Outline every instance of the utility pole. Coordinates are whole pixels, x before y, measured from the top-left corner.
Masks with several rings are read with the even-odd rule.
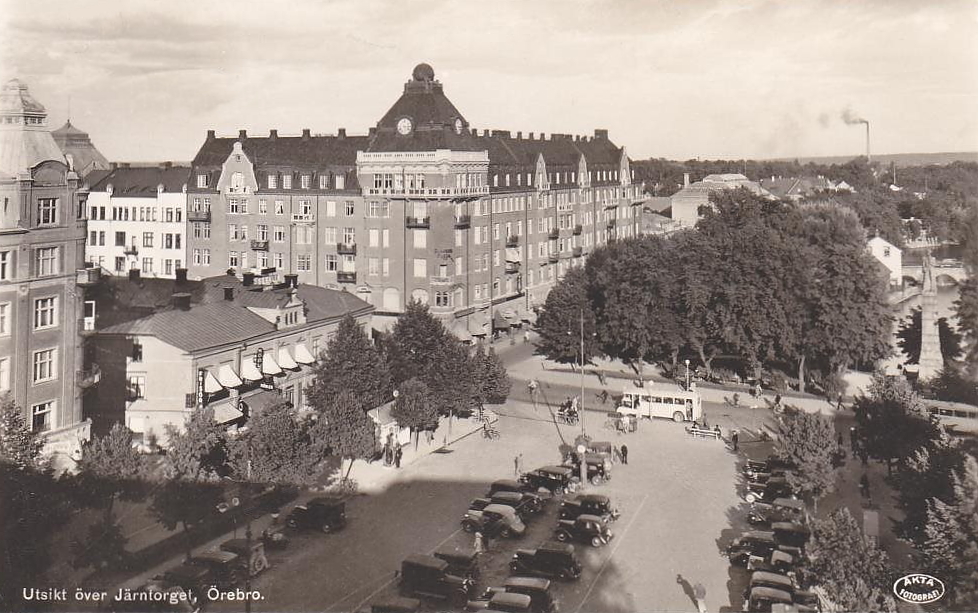
[[[587,443],[586,438],[585,415],[584,398],[585,400],[585,387],[584,366],[585,362],[584,353],[584,327],[583,307],[580,308],[580,360],[581,380],[580,417],[582,437],[582,444],[586,450],[580,453],[580,469],[581,489],[585,489],[587,481],[587,472],[586,449]]]

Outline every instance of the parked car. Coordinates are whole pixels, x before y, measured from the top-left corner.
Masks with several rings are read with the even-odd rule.
[[[734,539],[727,549],[728,558],[732,564],[745,565],[751,556],[765,557],[778,548],[772,531],[749,531]]]
[[[472,612],[479,611],[491,611],[509,613],[528,613],[533,611],[532,604],[532,598],[525,594],[515,593],[503,591],[494,591],[487,598],[469,601],[466,605],[465,609]]]
[[[228,551],[214,550],[201,553],[164,572],[163,580],[169,584],[178,586],[193,593],[202,602],[201,598],[209,587],[216,586],[221,589],[227,589],[234,588],[243,584],[247,574],[246,561],[236,554]]]
[[[537,495],[537,488],[513,479],[501,479],[493,482],[486,493],[486,497],[490,497],[497,492],[506,491],[526,493]]]
[[[400,596],[391,596],[380,601],[371,604],[370,613],[416,613],[421,608],[421,601],[417,599]]]
[[[527,494],[516,492],[498,492],[491,497],[491,504],[499,504],[512,507],[523,520],[539,512],[541,508],[538,504],[538,499],[531,494]]]
[[[476,498],[471,501],[469,506],[469,510],[474,511],[480,511],[490,504],[491,504],[491,500],[488,498]]]
[[[448,572],[454,575],[475,578],[479,577],[479,567],[477,561],[477,554],[474,550],[468,549],[459,549],[442,549],[435,552],[434,557],[444,560],[449,564]]]
[[[327,497],[319,497],[311,500],[304,505],[296,506],[286,520],[289,526],[295,528],[315,529],[327,533],[342,529],[346,526],[345,503],[342,499]]]
[[[772,572],[791,576],[795,572],[796,564],[796,559],[790,554],[779,549],[774,549],[768,557],[760,556],[749,556],[747,563],[747,569],[752,570]]]
[[[593,485],[599,485],[603,482],[611,479],[611,464],[609,460],[598,454],[585,453],[586,469],[587,480]],[[569,462],[563,465],[572,469],[575,476],[579,476],[581,471],[580,456],[576,452],[571,458]]]
[[[748,459],[743,469],[745,475],[749,476],[756,473],[768,473],[778,469],[783,470],[792,468],[791,463],[781,459],[776,456],[772,455],[764,460],[754,460]]]
[[[545,578],[516,576],[508,578],[501,587],[488,587],[480,599],[484,601],[490,601],[494,594],[504,592],[528,595],[531,599],[530,608],[534,613],[557,613],[559,606],[558,602],[551,591],[551,581]]]
[[[262,539],[251,539],[239,538],[226,541],[220,547],[221,550],[236,553],[245,564],[252,577],[258,575],[269,567],[269,563],[265,554],[265,546]]]
[[[558,519],[575,519],[580,515],[585,514],[596,515],[607,520],[616,520],[620,516],[620,512],[616,508],[612,507],[610,499],[606,496],[597,494],[585,494],[579,495],[573,499],[562,501],[559,508],[558,515]]]
[[[138,583],[133,589],[132,584],[124,584],[121,588],[128,588],[137,593],[150,593],[155,594],[147,601],[137,597],[132,600],[111,600],[108,604],[108,612],[113,613],[198,613],[200,609],[200,600],[199,595],[182,587],[170,584],[161,578]]]
[[[536,489],[545,489],[556,495],[560,495],[566,492],[572,493],[576,491],[579,481],[576,477],[572,468],[564,466],[545,466],[520,475],[520,482],[528,485]]]
[[[615,536],[608,526],[608,522],[603,518],[593,515],[583,514],[572,520],[560,519],[555,532],[555,538],[560,542],[575,541],[589,543],[595,547],[599,547],[609,542]]]
[[[782,574],[764,571],[756,571],[751,574],[750,581],[744,593],[744,599],[749,600],[750,594],[753,589],[760,587],[766,587],[775,589],[789,593],[795,603],[813,606],[818,604],[818,596],[813,592],[801,589],[791,577]]]
[[[499,536],[505,538],[513,536],[522,536],[525,532],[526,528],[513,507],[497,504],[489,504],[480,511],[469,510],[461,520],[461,524],[464,530],[471,533],[479,531],[492,536]]]
[[[789,471],[786,469],[782,469],[778,468],[763,472],[757,471],[745,472],[745,476],[748,482],[753,483],[765,483],[773,477],[785,477]]]
[[[419,555],[412,555],[403,560],[399,574],[399,589],[402,596],[422,596],[445,600],[455,605],[462,605],[471,598],[474,588],[474,583],[471,578],[463,577],[449,573],[449,563],[433,556]]]
[[[579,578],[582,571],[582,566],[575,554],[574,546],[570,544],[550,541],[544,543],[536,549],[518,549],[514,554],[510,563],[510,572],[522,575],[534,575],[566,580],[575,580]]]
[[[770,612],[775,604],[787,605],[793,607],[793,611],[800,613],[814,613],[817,609],[804,605],[795,603],[790,594],[781,590],[767,587],[757,587],[750,591],[745,608],[745,610],[754,613],[766,613]]]
[[[795,492],[785,477],[772,477],[764,483],[747,483],[747,491],[745,495],[745,500],[749,503],[753,503],[757,501],[773,501],[774,499],[794,496]]]
[[[786,521],[802,521],[805,516],[806,507],[803,501],[792,498],[777,498],[768,503],[761,501],[754,502],[748,514],[747,520],[753,524],[767,524]]]
[[[811,535],[810,529],[803,524],[790,522],[776,522],[770,525],[776,542],[781,546],[804,548]]]

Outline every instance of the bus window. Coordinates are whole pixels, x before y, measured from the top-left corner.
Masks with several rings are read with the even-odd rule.
[[[662,401],[663,400],[659,397],[651,397],[649,400],[650,402],[655,403],[661,403]]]
[[[693,421],[693,402],[690,398],[690,400],[686,400],[686,415],[687,421]]]

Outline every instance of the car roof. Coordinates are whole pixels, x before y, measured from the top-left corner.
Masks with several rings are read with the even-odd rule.
[[[566,474],[573,471],[569,467],[556,465],[551,465],[545,466],[536,470],[543,472],[557,473],[562,474]]]
[[[503,604],[519,606],[529,606],[532,601],[531,597],[525,594],[510,592],[496,592],[490,599],[490,604]]]
[[[498,491],[493,494],[492,498],[508,499],[506,498],[520,500],[522,499],[522,494],[518,492],[510,491]]]
[[[486,511],[500,514],[501,515],[507,515],[507,516],[515,514],[515,510],[511,507],[505,505],[497,504],[489,504],[483,509],[484,513]]]
[[[772,504],[776,506],[783,506],[792,508],[800,510],[805,508],[805,504],[802,500],[789,498],[777,498],[773,500]]]
[[[421,601],[417,599],[397,595],[393,595],[370,604],[372,607],[410,610],[415,610],[421,607]]]
[[[316,504],[326,506],[340,506],[344,504],[344,500],[339,498],[331,497],[318,497],[310,500],[305,504],[309,505]]]
[[[604,495],[598,494],[584,494],[577,497],[577,501],[592,501],[601,504],[608,504],[610,501],[609,497]]]
[[[591,514],[583,514],[578,516],[577,520],[592,521],[599,523],[604,523],[604,521],[601,517]]]
[[[516,488],[517,490],[522,486],[518,481],[510,479],[501,479],[495,481],[491,484],[490,488],[494,488],[498,486]]]
[[[556,541],[547,541],[538,546],[538,551],[542,550],[552,552],[570,554],[574,552],[574,548],[573,544],[563,543]]]
[[[208,561],[214,561],[224,563],[229,562],[239,557],[238,554],[232,552],[220,550],[210,550],[197,554],[193,559]]]
[[[504,583],[504,587],[517,586],[528,587],[536,589],[547,590],[550,586],[550,581],[544,578],[520,576],[511,576]]]
[[[779,599],[786,602],[792,602],[790,594],[782,590],[768,587],[756,587],[751,590],[750,597],[759,596],[767,597],[773,599]]]
[[[741,536],[744,538],[752,538],[766,540],[774,540],[774,535],[773,531],[747,531]]]
[[[777,583],[793,587],[791,579],[784,575],[776,573],[764,571],[754,571],[751,577],[751,583],[766,581],[766,582]]]
[[[786,552],[779,550],[774,550],[771,555],[771,562],[780,561],[790,563],[794,563],[794,559],[792,555]]]
[[[473,550],[461,550],[457,549],[451,550],[444,549],[446,550],[439,550],[434,553],[434,557],[445,559],[461,559],[470,560],[476,557],[477,553]]]
[[[448,563],[441,559],[426,555],[418,554],[411,554],[402,562],[414,565],[435,568],[441,570],[447,569]]]
[[[793,522],[776,522],[771,525],[773,531],[787,531],[803,533],[810,533],[809,527]]]

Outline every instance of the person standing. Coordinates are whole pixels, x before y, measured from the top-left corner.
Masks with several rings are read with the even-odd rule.
[[[621,463],[627,465],[628,463],[628,449],[626,444],[622,444],[620,448]]]
[[[699,613],[706,613],[707,611],[705,601],[706,591],[704,586],[698,581],[693,588],[694,596],[696,600],[697,608]]]
[[[399,469],[401,467],[402,453],[402,449],[400,445],[398,445],[394,453],[394,461],[395,467]]]
[[[869,499],[870,497],[870,484],[867,476],[864,472],[860,480],[860,489],[862,497]]]
[[[857,449],[857,434],[855,426],[851,427],[849,433],[850,439],[850,443],[851,451],[855,452]]]
[[[474,543],[473,547],[476,554],[481,554],[485,552],[485,546],[483,536],[481,532],[477,531],[474,536]]]
[[[731,440],[734,452],[737,452],[739,448],[739,431],[735,429],[731,431]]]

